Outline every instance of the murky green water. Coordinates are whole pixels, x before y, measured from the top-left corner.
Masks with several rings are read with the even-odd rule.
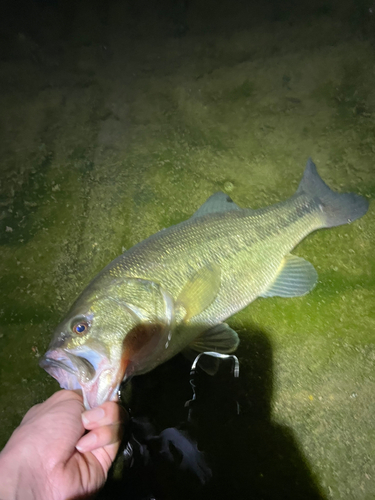
[[[305,19],[253,22],[251,29],[216,23],[217,29],[209,29],[209,14],[190,9],[190,31],[183,37],[173,37],[173,20],[129,10],[127,3],[112,3],[104,18],[83,6],[62,26],[52,11],[44,11],[45,28],[37,36],[22,26],[7,38],[7,54],[0,63],[3,76],[0,97],[1,134],[0,267],[0,447],[4,444],[29,407],[51,395],[59,385],[38,367],[38,358],[45,350],[53,330],[76,296],[97,272],[120,253],[160,229],[188,218],[214,191],[226,190],[238,205],[259,208],[290,196],[298,185],[308,155],[313,158],[323,179],[333,188],[374,198],[375,108],[374,75],[375,59],[371,40],[338,17],[321,15]],[[319,274],[319,285],[307,296],[294,299],[259,299],[228,322],[240,333],[241,343],[238,353],[241,369],[238,390],[242,413],[220,419],[208,402],[199,436],[204,446],[218,462],[219,478],[205,498],[296,498],[369,499],[375,497],[374,365],[375,349],[374,205],[365,217],[351,225],[318,232],[305,239],[294,252],[312,262]],[[158,429],[176,425],[187,417],[184,403],[191,395],[187,363],[177,358],[134,384],[133,406],[153,418]]]

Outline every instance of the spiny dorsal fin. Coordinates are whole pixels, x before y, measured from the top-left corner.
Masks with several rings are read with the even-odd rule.
[[[208,198],[206,202],[193,214],[191,218],[195,218],[204,216],[210,214],[216,213],[220,213],[237,210],[237,211],[242,209],[232,201],[233,200],[226,194],[222,192],[217,192]]]

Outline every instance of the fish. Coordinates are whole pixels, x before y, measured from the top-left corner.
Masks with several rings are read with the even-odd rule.
[[[313,161],[309,159],[297,191],[288,199],[267,207],[254,210],[250,208],[241,209],[227,194],[220,192],[214,194],[187,220],[158,232],[137,244],[107,265],[81,293],[62,322],[57,326],[47,351],[40,361],[40,365],[66,389],[81,389],[86,409],[94,408],[109,400],[117,400],[121,383],[151,370],[182,351],[188,358],[209,351],[227,354],[236,351],[240,337],[224,321],[259,297],[297,297],[307,293],[316,285],[317,273],[311,262],[290,253],[294,247],[314,230],[348,224],[367,213],[369,203],[367,199],[354,193],[339,193],[330,189],[320,177]]]

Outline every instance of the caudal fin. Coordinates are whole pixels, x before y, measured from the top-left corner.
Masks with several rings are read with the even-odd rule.
[[[324,182],[319,175],[313,161],[309,157],[304,173],[296,194],[307,194],[316,199],[323,213],[324,223],[325,227],[333,227],[349,223],[361,217],[367,212],[369,204],[367,199],[359,195],[352,193],[338,193],[331,190]]]

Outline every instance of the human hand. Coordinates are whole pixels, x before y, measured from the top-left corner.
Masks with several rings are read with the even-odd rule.
[[[122,428],[128,414],[115,402],[107,402],[92,410],[84,411],[82,396],[77,391],[63,390],[56,393],[43,403],[36,405],[29,410],[3,450],[0,454],[0,500],[63,500],[88,497],[100,489],[104,484],[109,469],[117,453],[122,436]],[[86,428],[89,432],[83,436]]]

